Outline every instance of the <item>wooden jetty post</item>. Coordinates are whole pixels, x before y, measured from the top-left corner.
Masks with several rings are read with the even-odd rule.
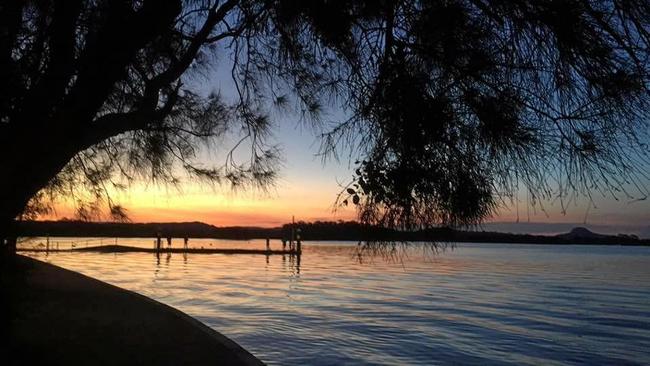
[[[291,233],[289,246],[290,250],[294,250],[294,246],[295,230],[295,216],[292,215],[292,218]]]
[[[297,228],[296,231],[297,232],[296,237],[296,251],[298,254],[301,253],[301,234],[300,236],[301,231],[300,228]]]

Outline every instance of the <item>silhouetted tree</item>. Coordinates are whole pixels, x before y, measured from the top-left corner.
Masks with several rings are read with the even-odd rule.
[[[521,0],[517,1],[473,0],[421,1],[356,0],[100,1],[4,1],[0,6],[0,162],[4,176],[0,182],[0,221],[5,226],[17,216],[42,211],[49,196],[72,193],[79,186],[107,204],[115,217],[123,218],[123,210],[105,195],[107,185],[119,186],[144,178],[174,183],[181,168],[194,177],[240,185],[268,183],[273,180],[277,149],[267,146],[263,139],[269,128],[268,110],[276,105],[293,104],[304,115],[318,122],[323,103],[345,108],[349,119],[316,125],[323,133],[323,154],[336,157],[340,147],[352,147],[353,158],[359,158],[355,179],[340,196],[340,204],[357,203],[362,221],[405,229],[435,224],[456,225],[476,223],[491,214],[500,201],[524,185],[535,199],[552,194],[606,192],[635,185],[645,194],[642,183],[647,153],[648,84],[650,3],[645,0]],[[237,131],[251,152],[248,164],[238,164],[230,152],[226,164],[207,167],[196,163],[196,149],[202,142],[217,148],[226,131]],[[238,97],[233,101],[199,91],[197,78],[219,59],[228,61]],[[83,217],[93,206],[79,205]]]
[[[628,199],[633,192],[647,197],[649,90],[650,1],[525,0],[519,1],[459,0],[453,1],[378,2],[382,15],[378,21],[365,23],[352,20],[353,56],[360,64],[348,80],[352,117],[324,135],[324,149],[332,152],[341,139],[357,147],[360,154],[356,178],[339,197],[341,204],[358,203],[361,221],[408,229],[440,223],[452,226],[476,224],[493,213],[502,202],[515,196],[520,188],[528,189],[532,203],[554,197],[570,201],[578,195],[617,194]]]

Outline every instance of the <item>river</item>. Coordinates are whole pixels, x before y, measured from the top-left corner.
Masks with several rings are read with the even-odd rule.
[[[650,247],[496,244],[459,244],[435,251],[430,247],[416,244],[387,255],[358,255],[357,243],[307,242],[300,258],[278,255],[170,254],[131,253],[115,254],[83,253],[30,253],[34,257],[145,295],[181,310],[234,340],[263,361],[272,365],[332,365],[355,364],[416,365],[448,364],[513,365],[615,365],[650,364]],[[263,241],[232,241],[190,239],[191,247],[264,247]],[[113,239],[52,239],[50,246],[113,244]],[[119,244],[151,247],[153,241],[141,239],[116,239]],[[45,239],[37,238],[21,245],[34,246],[44,243]]]

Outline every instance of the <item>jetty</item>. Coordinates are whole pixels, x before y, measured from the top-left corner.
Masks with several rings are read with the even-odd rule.
[[[265,240],[265,248],[243,248],[193,247],[189,245],[190,235],[175,236],[162,230],[157,231],[151,247],[144,246],[122,245],[118,243],[119,237],[111,238],[107,237],[80,239],[82,240],[58,240],[49,236],[43,237],[44,241],[29,245],[30,239],[22,241],[16,248],[16,252],[41,252],[48,253],[71,252],[118,253],[152,253],[158,255],[162,253],[197,254],[238,254],[279,255],[300,256],[302,251],[301,229],[295,227],[295,222],[292,226],[290,238],[281,238],[282,247],[277,249],[271,249],[271,238],[267,236]],[[173,239],[182,239],[183,246],[173,247]]]
[[[17,251],[22,252],[48,252],[52,253],[63,252],[85,252],[108,253],[167,253],[222,254],[248,254],[271,255],[300,255],[299,249],[284,249],[280,250],[264,249],[227,248],[152,248],[117,245],[99,245],[79,248],[18,248]]]

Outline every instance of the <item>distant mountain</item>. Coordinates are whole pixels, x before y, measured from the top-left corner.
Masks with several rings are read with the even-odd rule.
[[[650,239],[640,239],[634,235],[606,235],[595,233],[583,227],[576,227],[567,233],[551,236],[480,231],[467,231],[448,228],[434,228],[416,231],[401,231],[366,225],[351,221],[327,222],[298,222],[295,227],[301,230],[300,234],[303,240],[400,241],[478,242],[489,243],[578,244],[650,245]],[[180,238],[187,237],[196,238],[235,239],[245,240],[259,238],[281,239],[291,237],[292,225],[287,223],[281,227],[270,228],[250,227],[218,227],[199,222],[169,223],[111,223],[68,221],[22,221],[17,223],[18,236],[87,237],[139,237],[154,238],[158,236]]]
[[[517,234],[527,234],[551,236],[567,233],[576,227],[583,227],[593,232],[605,235],[616,235],[619,233],[633,234],[643,238],[650,239],[650,225],[613,223],[609,224],[605,223],[596,224],[592,223],[562,222],[524,222],[487,222],[480,225],[480,229],[484,231],[501,232]]]
[[[609,235],[598,234],[591,231],[586,228],[582,227],[573,228],[569,233],[556,235],[557,239],[558,238],[569,240],[584,239],[600,239],[607,238]]]

